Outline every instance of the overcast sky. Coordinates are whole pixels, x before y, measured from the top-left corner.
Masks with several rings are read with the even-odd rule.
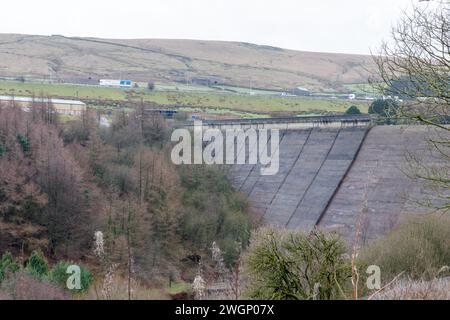
[[[117,38],[164,38],[242,41],[308,51],[357,53],[369,53],[369,49],[375,49],[383,38],[388,38],[390,28],[403,10],[411,4],[411,0],[226,0],[58,0],[9,0],[1,2],[0,33],[51,34],[60,34],[68,36],[83,36]]]

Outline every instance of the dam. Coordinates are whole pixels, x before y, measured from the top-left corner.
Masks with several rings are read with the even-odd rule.
[[[432,169],[444,168],[448,174],[448,165],[441,156],[430,147],[428,140],[438,137],[443,138],[441,131],[438,135],[435,129],[427,126],[396,126],[375,126],[368,133],[355,160],[334,196],[322,218],[317,224],[322,227],[334,229],[351,241],[355,236],[356,228],[360,231],[362,241],[373,239],[394,227],[400,219],[409,214],[430,212],[434,210],[431,206],[438,205],[441,200],[437,196],[438,192],[445,197],[450,196],[449,190],[438,189],[435,184],[431,189],[428,182],[414,177],[413,172],[415,168],[411,166],[410,157],[420,157],[422,162]]]
[[[262,223],[268,225],[308,231],[317,226],[335,230],[350,240],[354,234],[361,212],[364,211],[363,230],[364,239],[372,239],[392,228],[403,214],[420,212],[425,209],[412,205],[411,197],[417,198],[424,194],[424,185],[410,178],[405,172],[405,154],[409,149],[423,154],[427,149],[426,139],[429,129],[424,126],[373,126],[369,116],[328,116],[326,117],[306,117],[290,118],[223,120],[204,121],[204,126],[223,130],[240,128],[245,129],[252,128],[279,129],[279,172],[274,175],[260,175],[260,164],[244,164],[227,166],[227,173],[235,189],[248,196],[252,210],[260,217]],[[257,146],[250,145],[237,152],[248,152]]]

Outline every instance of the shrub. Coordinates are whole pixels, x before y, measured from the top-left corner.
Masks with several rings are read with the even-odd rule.
[[[32,275],[39,279],[41,279],[46,276],[48,275],[49,269],[48,263],[45,257],[41,251],[36,251],[36,250],[31,253],[26,266],[27,271]]]
[[[4,155],[6,152],[6,147],[1,141],[0,143],[0,157]]]
[[[28,155],[30,151],[30,142],[28,138],[27,137],[20,134],[17,135],[17,140],[19,144],[20,144],[25,155]]]
[[[375,241],[362,249],[359,258],[359,262],[363,265],[378,265],[381,269],[381,274],[384,282],[403,272],[413,279],[420,279],[418,278],[430,279],[434,278],[442,267],[450,263],[450,217],[446,215],[428,214],[419,216],[410,217],[391,231],[391,232],[384,237]]]
[[[71,274],[67,273],[68,267],[75,264],[65,261],[59,261],[52,269],[50,273],[50,280],[54,283],[67,290],[67,280]],[[75,291],[84,292],[88,290],[93,281],[93,277],[89,270],[82,266],[80,266],[80,279],[81,289],[77,290],[77,289],[72,290]]]
[[[11,277],[9,277],[0,285],[0,297],[13,300],[61,300],[68,299],[68,296],[63,291],[47,282],[36,279],[35,277],[23,271],[15,272]]]
[[[297,231],[268,229],[264,228],[253,234],[244,266],[248,279],[246,297],[254,299],[278,299],[282,300],[333,299],[342,297],[339,288],[347,284],[351,276],[351,268],[349,259],[345,257],[345,244],[333,233],[327,234],[317,229],[308,234]]]
[[[66,124],[61,131],[61,136],[66,144],[74,142],[79,142],[88,141],[89,139],[89,132],[81,120],[75,120],[67,123]]]
[[[211,243],[215,241],[220,245],[224,252],[225,262],[228,266],[233,265],[237,256],[236,243],[240,243],[242,247],[246,247],[249,241],[250,231],[252,227],[252,221],[247,212],[247,201],[241,195],[234,191],[223,171],[216,167],[212,166],[197,166],[194,168],[181,167],[179,170],[181,179],[182,193],[182,204],[185,212],[181,220],[181,231],[184,238],[190,240],[193,245],[200,247],[200,249],[208,249]]]
[[[0,261],[0,283],[6,278],[9,273],[14,273],[18,271],[19,269],[19,264],[15,262],[11,253],[9,252],[5,252],[2,257]]]
[[[357,107],[353,105],[354,106],[350,106],[346,111],[345,114],[350,115],[356,115],[361,114],[361,112],[358,107]]]
[[[368,110],[369,114],[377,114],[383,117],[388,117],[395,116],[396,113],[398,108],[398,105],[396,101],[392,99],[377,99],[371,103]]]

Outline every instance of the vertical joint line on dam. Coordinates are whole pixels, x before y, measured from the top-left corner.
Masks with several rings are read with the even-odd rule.
[[[322,220],[331,204],[343,183],[347,177],[357,158],[360,153],[362,147],[370,130],[373,127],[369,126],[368,127],[364,134],[362,139],[350,164],[346,170],[344,174],[340,180],[332,195],[329,199],[326,205],[322,211],[320,215],[315,224],[315,226],[318,226]]]
[[[295,166],[299,159],[304,149],[307,144],[310,137],[313,129],[312,128],[308,130],[308,134],[304,142],[301,147],[299,152],[296,158],[293,162],[285,176],[277,189],[268,205],[265,209],[263,215],[261,216],[261,220],[263,220],[268,210],[272,204],[277,195],[285,183],[292,170]]]
[[[316,178],[323,166],[331,151],[332,150],[339,135],[342,132],[340,128],[338,132],[336,135],[335,134],[333,141],[328,150],[326,155],[323,159],[318,169],[315,173],[313,178],[306,188],[304,193],[303,193],[301,198],[297,204],[291,215],[285,225],[285,227],[289,227],[288,226],[295,214],[297,210],[300,206],[309,190],[313,184]]]
[[[248,195],[251,195],[254,189],[256,184],[258,183],[261,176],[259,174],[258,177],[254,183],[253,184],[248,193]],[[269,143],[271,143],[272,136],[270,136],[269,140],[268,140],[264,150],[267,150]],[[283,131],[282,136],[279,142],[278,149],[281,144],[282,141],[285,135],[285,131],[284,133]],[[252,169],[248,177],[250,176],[252,171],[258,166],[256,164]],[[271,150],[271,154],[273,151],[274,150]]]

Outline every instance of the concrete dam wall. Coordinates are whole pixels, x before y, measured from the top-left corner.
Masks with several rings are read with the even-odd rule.
[[[425,126],[376,126],[370,130],[353,165],[329,205],[319,225],[323,227],[335,229],[341,234],[351,241],[355,238],[355,230],[358,224],[361,235],[361,241],[373,239],[391,229],[404,215],[432,211],[420,203],[428,200],[435,203],[439,201],[432,193],[424,181],[411,178],[411,168],[408,164],[407,154],[422,158],[429,166],[442,167],[448,165],[430,149],[427,140],[436,136],[436,132]]]
[[[413,204],[412,198],[421,198],[425,193],[424,185],[409,178],[404,171],[406,153],[412,150],[424,154],[427,149],[426,138],[429,130],[423,126],[402,127],[398,126],[379,126],[373,127],[353,125],[355,126],[314,126],[310,128],[284,130],[280,131],[279,155],[280,163],[279,172],[274,175],[260,175],[260,164],[233,165],[229,169],[229,176],[235,188],[248,196],[252,207],[261,217],[263,223],[274,226],[310,230],[315,226],[336,229],[348,239],[352,239],[361,211],[365,211],[363,219],[363,239],[371,239],[385,232],[394,226],[402,214],[420,212],[425,209]],[[247,146],[246,153],[257,146]]]
[[[298,130],[285,130],[280,132],[279,156],[280,164],[278,173],[274,175],[260,175],[260,164],[233,165],[230,170],[230,177],[236,189],[247,195],[254,210],[262,216],[263,222],[272,225],[293,228],[309,229],[316,225],[337,188],[355,157],[367,131],[367,127],[355,127],[332,128],[320,127]],[[248,146],[247,151],[256,146]]]

